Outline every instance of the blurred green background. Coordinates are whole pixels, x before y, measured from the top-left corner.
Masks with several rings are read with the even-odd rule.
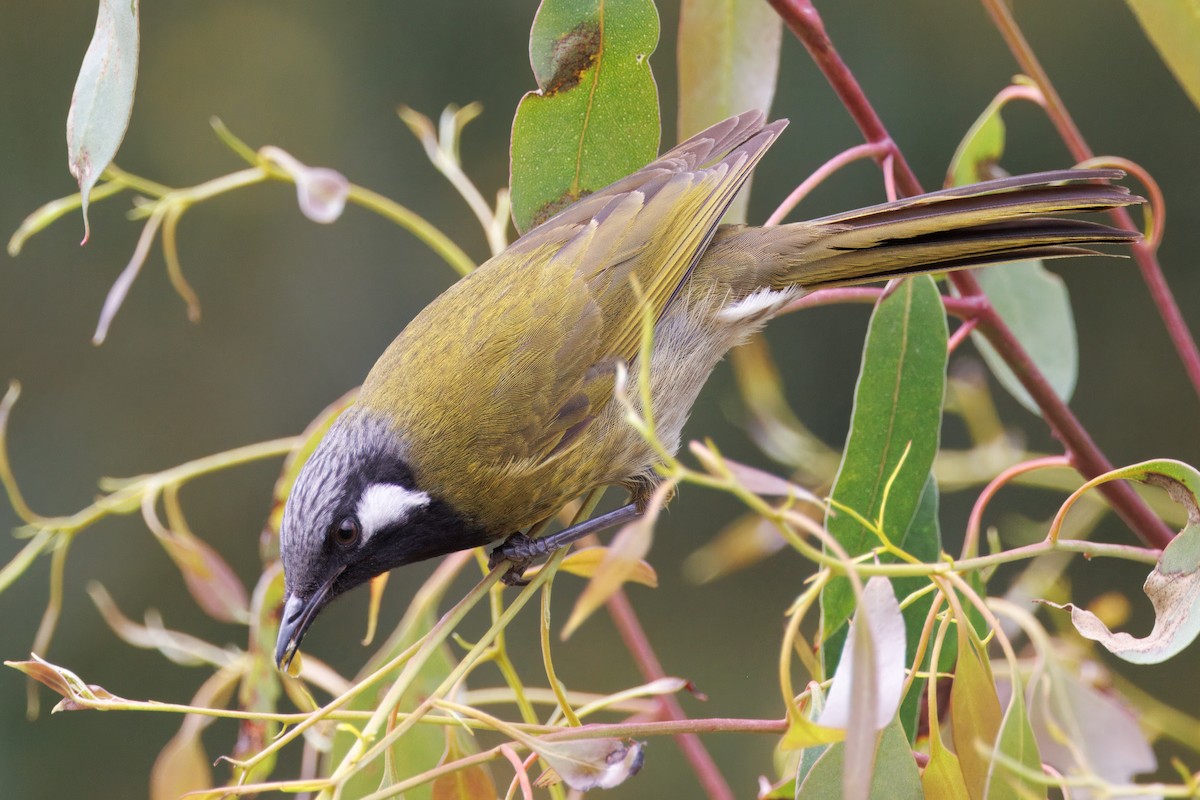
[[[80,249],[81,221],[73,215],[32,240],[18,259],[0,256],[0,379],[20,379],[25,389],[10,424],[11,457],[28,502],[43,514],[69,513],[91,501],[98,478],[154,471],[215,451],[298,432],[323,406],[357,383],[404,322],[455,278],[447,266],[407,233],[355,207],[330,228],[302,219],[289,186],[255,187],[190,210],[179,231],[183,267],[204,303],[202,324],[190,325],[154,253],[101,348],[88,344],[104,295],[133,250],[141,226],[125,221],[126,198],[94,205],[92,242]],[[168,185],[188,185],[240,168],[207,125],[215,114],[251,145],[277,144],[309,164],[328,166],[421,212],[482,261],[487,251],[476,222],[393,112],[401,102],[433,116],[446,104],[482,101],[485,111],[462,141],[465,167],[487,196],[507,181],[508,130],[517,101],[532,85],[526,41],[536,2],[339,3],[210,1],[144,4],[140,79],[131,127],[117,163]],[[1162,183],[1170,209],[1162,262],[1192,328],[1198,330],[1200,175],[1196,154],[1200,119],[1119,0],[1043,0],[1015,4],[1026,32],[1094,148],[1143,163]],[[779,717],[775,661],[784,612],[810,567],[789,552],[709,587],[691,586],[681,577],[682,558],[739,513],[729,498],[687,488],[660,525],[653,554],[662,587],[630,591],[668,672],[692,679],[710,696],[706,704],[684,698],[689,713],[717,716]],[[959,137],[1016,68],[979,5],[957,0],[820,2],[830,33],[927,187],[938,185]],[[1168,456],[1200,463],[1200,414],[1132,261],[1090,260],[1056,266],[1072,292],[1083,351],[1074,408],[1116,464]],[[126,646],[106,628],[83,590],[89,580],[101,581],[131,617],[157,607],[169,626],[244,646],[245,631],[206,619],[186,595],[177,572],[138,518],[119,518],[86,532],[71,551],[64,617],[48,658],[121,695],[185,702],[206,675]],[[0,230],[6,238],[37,205],[74,189],[65,165],[64,124],[74,79],[95,19],[95,2],[10,0],[0,5]],[[153,758],[179,725],[179,717],[76,713],[25,721],[23,679],[0,670],[0,794],[6,797],[142,797]],[[769,331],[794,407],[821,437],[838,447],[844,438],[868,309],[839,306],[779,319]],[[861,139],[801,47],[786,31],[774,114],[793,121],[755,180],[750,219],[758,220],[810,170]],[[257,544],[278,462],[223,473],[186,487],[182,498],[195,530],[219,549],[250,586],[258,573]],[[639,682],[608,621],[599,615],[558,651],[559,674],[572,688],[610,690]],[[696,408],[689,431],[713,436],[730,456],[770,467],[737,425],[741,405],[722,366]],[[0,658],[24,658],[46,599],[45,560],[0,597]],[[305,643],[348,675],[362,663],[365,591],[330,608]],[[1010,111],[1009,171],[1068,166],[1071,160],[1039,113],[1019,104]],[[613,797],[693,796],[698,792],[674,744],[651,741],[643,773]],[[753,796],[755,776],[771,772],[772,738],[724,736],[706,741],[740,796]],[[800,212],[815,216],[882,199],[876,168],[859,163],[823,186]],[[1197,711],[1196,667],[1196,647],[1169,665],[1137,669],[1134,677],[1188,712]],[[674,143],[676,2],[659,0],[664,37],[653,59],[664,110],[664,145]],[[1144,576],[1117,566],[1079,563],[1071,570],[1081,599],[1109,587],[1136,593]],[[393,575],[385,601],[384,624],[397,620],[428,564]],[[1040,421],[1001,396],[1001,413],[1037,447],[1054,449]],[[512,640],[530,682],[540,683],[532,614]],[[970,497],[947,496],[942,525],[949,543],[959,541]],[[1049,515],[1058,497],[1012,491],[1025,513]],[[220,722],[205,735],[211,754],[229,751],[236,729]],[[1110,518],[1097,535],[1126,542],[1131,534]],[[0,504],[0,530],[18,524],[7,504]],[[562,620],[574,588],[555,593]],[[280,777],[296,774],[293,753],[281,762]],[[8,561],[18,544],[3,537],[0,560]],[[1144,599],[1134,624],[1148,626]],[[954,359],[975,358],[968,345]]]

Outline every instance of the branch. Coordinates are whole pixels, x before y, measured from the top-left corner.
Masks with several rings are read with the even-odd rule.
[[[1094,158],[1094,154],[1017,24],[1011,10],[1003,0],[981,0],[1023,72],[1032,78],[1045,97],[1047,114],[1075,160],[1081,162]],[[1149,292],[1195,391],[1200,395],[1200,351],[1185,322],[1178,304],[1164,276],[1153,243],[1141,241],[1132,245],[1132,255],[1140,270]],[[1132,231],[1138,230],[1127,210],[1120,207],[1109,212],[1120,227]]]
[[[913,195],[923,191],[914,172],[893,141],[859,84],[834,47],[811,0],[768,0],[784,21],[805,46],[869,143],[890,143],[897,183],[904,194]],[[1086,477],[1091,478],[1112,470],[1111,464],[1064,402],[1055,392],[1018,340],[989,305],[988,310],[980,312],[978,329],[998,351],[1039,406],[1054,436],[1063,443],[1072,462]],[[1116,512],[1147,545],[1162,548],[1174,536],[1127,484],[1110,483],[1103,486],[1104,494]],[[974,275],[964,271],[952,273],[949,278],[963,296],[985,296]]]

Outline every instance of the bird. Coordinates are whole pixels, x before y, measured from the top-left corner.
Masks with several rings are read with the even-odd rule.
[[[1016,260],[1097,254],[1093,245],[1131,243],[1138,233],[1057,214],[1106,210],[1143,201],[1118,183],[1125,173],[1114,169],[1064,169],[997,179],[915,196],[808,221],[765,227],[722,224],[722,215],[787,123],[752,110],[715,124],[635,172],[561,210],[446,290],[412,319],[371,368],[354,403],[338,417],[300,471],[284,507],[279,543],[286,584],[275,658],[286,669],[316,616],[332,599],[392,568],[503,540],[491,559],[522,563],[567,539],[523,540],[519,534],[593,488],[614,485],[628,490],[631,503],[572,532],[595,530],[638,515],[659,483],[657,451],[630,425],[614,393],[620,371],[638,375],[642,319],[654,321],[648,394],[659,440],[673,453],[698,392],[723,356],[798,298],[817,290]]]

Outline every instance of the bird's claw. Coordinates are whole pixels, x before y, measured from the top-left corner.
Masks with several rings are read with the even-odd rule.
[[[541,554],[535,540],[519,532],[511,535],[490,552],[488,565],[491,570],[503,562],[509,562],[512,566],[501,576],[501,580],[505,585],[519,587],[528,585],[529,581],[524,578],[524,572],[537,557]]]

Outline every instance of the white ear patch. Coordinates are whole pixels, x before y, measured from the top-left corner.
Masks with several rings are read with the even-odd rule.
[[[430,496],[426,493],[407,488],[396,484],[377,483],[369,485],[363,493],[356,507],[356,513],[361,525],[363,542],[377,531],[403,522],[416,510],[430,503]]]

